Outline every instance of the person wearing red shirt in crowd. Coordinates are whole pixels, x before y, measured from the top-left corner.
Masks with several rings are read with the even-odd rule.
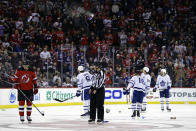
[[[107,40],[111,40],[112,41],[113,40],[113,36],[110,29],[106,32],[108,33],[105,33],[105,39]]]
[[[136,52],[135,48],[133,48],[131,53],[130,54],[130,59],[133,59],[134,55],[136,58],[137,54],[137,50]]]
[[[19,109],[19,114],[21,122],[24,122],[24,107],[26,101],[27,107],[27,118],[28,122],[30,122],[32,121],[31,117],[32,107],[32,102],[34,98],[34,95],[38,93],[37,78],[35,72],[29,67],[29,63],[26,61],[24,61],[22,67],[17,70],[15,74],[13,79],[14,83],[16,83],[14,88],[17,89],[18,89],[18,93]],[[28,101],[27,99],[28,97]]]
[[[109,45],[107,46],[112,46],[113,42],[112,40],[108,39],[106,41],[105,39],[105,44]]]
[[[153,65],[158,62],[158,53],[156,49],[154,49],[152,53],[149,57],[149,61],[151,66],[155,66]]]
[[[100,48],[101,52],[105,52],[104,53],[108,52],[109,46],[108,42],[107,44],[106,41],[105,42],[103,39],[102,44],[100,44]]]
[[[105,83],[106,87],[110,87],[112,84],[111,76],[112,76],[110,71],[109,70],[107,71],[106,69],[106,78]]]
[[[98,52],[98,48],[100,48],[100,47],[102,43],[102,42],[98,36],[97,36],[95,40],[90,44],[90,51],[91,55],[96,56]]]
[[[97,36],[95,41],[95,45],[98,47],[100,47],[102,43],[102,42],[98,36]]]
[[[97,56],[98,51],[97,48],[97,47],[93,41],[91,44],[90,42],[90,55],[94,56],[93,57]]]
[[[18,30],[15,30],[15,33],[11,35],[11,42],[14,42],[16,44],[21,44],[21,37]]]
[[[84,45],[82,46],[88,45],[88,36],[87,38],[86,34],[83,34],[82,38],[81,36],[81,42],[80,40],[81,44],[82,45]]]
[[[85,10],[89,10],[91,5],[90,1],[88,0],[84,0],[83,2],[83,6]]]
[[[136,12],[139,13],[143,13],[144,12],[144,8],[141,2],[139,2],[137,7],[136,8]]]
[[[136,36],[133,31],[132,31],[128,38],[128,46],[131,47],[135,47],[136,45]]]
[[[186,86],[190,87],[194,85],[194,78],[196,77],[194,71],[194,70],[189,67],[187,67],[186,69],[185,67],[186,79],[185,77],[186,81]]]
[[[57,40],[61,40],[59,41],[64,40],[64,33],[60,27],[56,33]]]
[[[119,21],[119,26],[121,29],[125,29],[125,28],[127,24],[126,18],[123,16],[122,15]]]

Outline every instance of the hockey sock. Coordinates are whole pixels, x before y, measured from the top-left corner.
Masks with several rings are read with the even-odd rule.
[[[145,109],[147,104],[147,100],[145,96],[143,99],[143,103],[142,108]]]
[[[19,114],[20,116],[24,116],[24,107],[25,101],[19,101]]]
[[[136,110],[140,111],[142,107],[142,103],[137,103],[137,107]]]
[[[132,103],[132,110],[135,111],[136,109],[136,103]]]
[[[90,100],[85,100],[84,99],[83,104],[84,113],[86,113],[90,111]]]
[[[26,107],[27,111],[27,116],[31,116],[32,108],[32,102],[28,101],[27,102],[27,109]]]
[[[169,107],[169,98],[166,98],[166,105],[168,109]]]
[[[160,98],[161,102],[160,100],[161,106],[161,110],[164,110],[164,97],[162,97]]]

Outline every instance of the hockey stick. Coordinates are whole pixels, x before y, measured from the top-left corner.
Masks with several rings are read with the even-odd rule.
[[[31,100],[26,96],[22,90],[18,89],[28,101],[30,101],[32,104],[42,116],[44,116],[44,112],[43,111],[41,112]]]
[[[129,105],[131,105],[131,101],[133,97],[133,88],[131,92],[131,88],[130,87],[130,92],[129,96],[130,102],[129,100]],[[128,109],[132,109],[132,107],[128,107]]]
[[[19,84],[20,83],[13,83],[0,79],[0,81],[2,81],[13,86],[12,87],[13,89],[14,85]]]
[[[131,98],[130,93],[128,97],[128,101],[129,103],[128,104],[132,103],[131,102],[130,96]]]
[[[128,106],[128,95],[126,93],[126,102]],[[125,89],[127,92],[127,83]],[[123,89],[124,91],[124,88]]]
[[[59,102],[63,102],[71,99],[77,96],[75,95],[71,97],[63,100],[57,99],[59,98],[55,98],[52,100],[55,100]],[[85,89],[80,89],[83,91]]]
[[[58,101],[59,102],[63,102],[73,98],[77,96],[76,95],[74,96],[73,96],[69,98],[62,100],[55,98],[54,100]]]
[[[31,100],[26,96],[22,90],[18,88],[18,89],[28,101],[30,101],[32,104],[42,116],[44,116],[44,112],[41,112]],[[15,84],[20,84],[18,83],[11,83],[7,81],[3,80],[0,81],[2,81],[12,85],[12,89],[13,88]]]
[[[128,105],[128,95],[126,93],[126,102]]]

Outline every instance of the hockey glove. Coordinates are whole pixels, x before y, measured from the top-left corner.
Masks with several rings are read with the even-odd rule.
[[[153,88],[153,92],[156,92],[157,88]]]
[[[17,89],[19,88],[19,85],[15,84],[14,83],[14,88]]]
[[[37,94],[38,92],[38,88],[40,88],[36,85],[38,84],[34,84],[34,90],[33,94]]]
[[[77,90],[76,95],[78,98],[80,96],[81,92],[80,90]]]
[[[169,86],[167,88],[169,91],[171,87]]]
[[[148,95],[149,93],[149,91],[145,91],[145,95]]]
[[[34,88],[34,90],[33,94],[37,94],[38,92],[38,88]]]
[[[125,89],[127,88],[123,88],[123,94],[125,95],[129,95],[130,91],[130,90]]]

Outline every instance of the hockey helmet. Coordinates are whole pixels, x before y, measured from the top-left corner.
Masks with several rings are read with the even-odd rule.
[[[27,61],[23,61],[22,64],[25,65],[29,65],[29,62]]]
[[[143,69],[147,74],[149,72],[149,68],[148,67],[144,67]]]
[[[84,67],[82,66],[78,66],[78,70],[79,72],[84,71]]]
[[[161,69],[161,73],[162,72],[166,74],[166,69]]]
[[[100,62],[96,62],[98,63],[95,63],[96,68],[101,68],[102,67],[102,63]]]

